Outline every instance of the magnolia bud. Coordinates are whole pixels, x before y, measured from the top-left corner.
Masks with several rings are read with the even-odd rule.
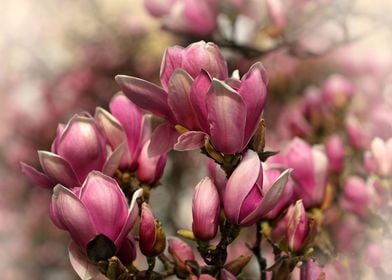
[[[141,217],[139,231],[139,237],[140,235],[139,243],[140,249],[143,254],[150,257],[159,255],[164,251],[166,244],[166,239],[164,231],[161,223],[157,220],[155,218],[151,210],[149,205],[147,203],[143,203],[142,206]]]
[[[192,229],[197,239],[204,240],[210,240],[214,238],[217,232],[219,223],[220,205],[220,199],[219,194],[214,184],[210,178],[206,177],[196,186],[193,198],[192,205],[192,212],[193,218]]]
[[[298,200],[293,208],[290,209],[288,215],[288,228],[287,232],[288,242],[289,248],[293,251],[297,252],[302,250],[305,244],[305,241],[309,232],[308,218],[306,214],[305,209],[302,203],[302,200]]]

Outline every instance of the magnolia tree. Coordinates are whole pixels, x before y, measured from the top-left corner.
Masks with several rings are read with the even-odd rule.
[[[40,169],[21,162],[22,172],[35,184],[52,192],[48,215],[56,226],[70,234],[69,257],[72,266],[81,279],[160,279],[177,277],[181,279],[359,279],[368,272],[377,279],[388,279],[392,272],[385,263],[390,242],[392,153],[392,129],[387,92],[384,96],[360,93],[361,73],[345,75],[345,64],[341,73],[332,73],[316,86],[308,83],[288,102],[286,96],[270,92],[269,78],[275,79],[276,72],[264,68],[260,58],[281,48],[294,57],[321,55],[352,39],[347,33],[332,44],[309,45],[312,29],[320,26],[319,10],[348,15],[350,4],[331,5],[330,1],[266,1],[262,11],[258,1],[185,1],[145,0],[145,6],[153,16],[161,18],[165,28],[197,41],[185,47],[177,46],[168,47],[163,55],[158,84],[141,78],[119,74],[115,78],[120,91],[112,97],[107,110],[98,106],[93,114],[86,112],[74,115],[66,124],[59,124],[50,151],[38,151]],[[157,219],[156,207],[151,198],[161,187],[160,181],[171,161],[171,150],[180,151],[182,168],[172,164],[171,177],[183,172],[196,174],[204,168],[209,174],[192,187],[193,197],[168,196],[176,203],[190,204],[192,222],[186,225],[177,224],[172,237],[173,226]],[[189,150],[198,150],[205,157],[195,166],[187,165]],[[253,43],[260,32],[269,44],[260,48]],[[355,100],[365,101],[366,106],[356,105]],[[176,219],[178,208],[168,214]],[[345,21],[339,21],[339,26],[346,30]],[[249,58],[245,64],[237,56]],[[354,249],[361,252],[354,256],[350,254]],[[291,65],[282,65],[289,73]],[[297,17],[309,19],[303,23]]]

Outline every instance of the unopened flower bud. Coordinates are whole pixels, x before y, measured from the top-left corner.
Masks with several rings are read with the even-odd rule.
[[[344,160],[345,156],[345,151],[343,143],[341,139],[338,135],[333,135],[327,140],[326,145],[326,154],[328,158],[329,162],[329,168],[330,172],[335,173],[340,173],[343,169]]]
[[[192,207],[192,212],[193,218],[192,229],[194,234],[198,239],[203,240],[210,240],[214,238],[217,232],[219,223],[220,205],[220,199],[219,194],[214,184],[210,178],[206,177],[196,186],[195,191],[193,196]]]
[[[151,210],[149,205],[147,203],[143,203],[142,205],[140,225],[139,230],[139,234],[140,238],[139,240],[139,244],[141,251],[144,255],[152,257],[152,256],[156,256],[160,254],[164,251],[166,244],[166,239],[164,231],[161,223],[157,220],[155,218]]]
[[[371,197],[370,190],[366,184],[366,183],[361,177],[353,176],[348,178],[344,186],[344,192],[342,200],[342,207],[348,211],[357,215],[360,217],[364,217],[368,214],[371,201]]]
[[[302,203],[302,200],[298,200],[293,208],[290,209],[288,215],[288,228],[287,232],[288,242],[289,247],[292,251],[297,252],[302,250],[305,244],[305,241],[309,232],[308,218],[306,214],[305,209]]]
[[[186,243],[180,239],[178,238],[173,237],[168,240],[169,246],[168,250],[173,257],[174,262],[175,262],[177,274],[184,275],[189,274],[190,270],[188,266],[186,265],[186,261],[194,260],[195,258],[192,248]]]
[[[156,183],[161,177],[167,160],[167,155],[165,154],[154,156],[149,156],[148,152],[148,148],[150,143],[149,139],[144,145],[140,153],[138,160],[138,168],[136,173],[137,179],[143,183],[152,184]]]

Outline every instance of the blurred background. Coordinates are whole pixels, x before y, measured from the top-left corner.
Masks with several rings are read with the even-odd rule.
[[[159,69],[164,49],[175,44],[186,46],[194,37],[162,29],[160,20],[151,16],[146,10],[142,0],[96,0],[74,1],[46,0],[2,1],[0,12],[0,186],[0,279],[44,279],[56,280],[77,279],[69,264],[67,249],[68,235],[53,226],[48,217],[48,203],[51,194],[46,190],[34,187],[20,173],[19,161],[24,161],[37,167],[38,161],[36,150],[49,150],[58,122],[65,122],[75,113],[85,111],[93,113],[96,106],[107,108],[109,100],[119,89],[114,80],[116,74],[131,75],[159,83]],[[257,56],[249,56],[229,47],[225,50],[232,70],[239,68],[241,73],[255,61],[260,60],[264,63],[270,78],[270,97],[266,118],[272,131],[266,144],[275,147],[280,136],[292,133],[283,125],[278,129],[281,122],[288,122],[284,119],[283,106],[290,107],[309,85],[322,86],[327,77],[336,72],[349,76],[355,81],[359,92],[368,97],[355,99],[356,105],[353,111],[362,128],[372,134],[388,138],[392,136],[392,71],[392,24],[391,20],[392,2],[387,0],[345,1],[354,7],[355,16],[348,18],[345,27],[355,39],[349,42],[336,43],[342,31],[334,26],[334,14],[314,28],[310,28],[302,40],[316,55],[283,49]],[[189,228],[191,187],[206,173],[205,168],[196,167],[204,160],[197,152],[179,155],[173,151],[162,186],[153,193],[152,202],[161,214],[160,218],[171,225],[170,234],[179,226]],[[273,42],[273,37],[266,39],[264,27],[258,27],[250,43],[253,48],[268,48]],[[307,28],[295,16],[290,18],[295,29]],[[259,0],[260,16],[267,17],[265,3]],[[322,51],[332,43],[327,40],[332,40],[333,47],[327,53]],[[187,168],[198,171],[189,173],[181,172]],[[179,218],[171,216],[176,212],[181,213]],[[366,121],[378,123],[376,128]],[[154,199],[165,197],[157,204]],[[184,166],[184,157],[189,158],[186,162],[188,166]]]

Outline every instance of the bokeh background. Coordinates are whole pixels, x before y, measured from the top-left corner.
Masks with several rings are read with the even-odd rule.
[[[0,278],[6,280],[17,279],[56,280],[77,279],[69,264],[67,252],[68,235],[54,227],[48,217],[47,210],[50,192],[34,187],[20,173],[19,162],[24,161],[37,166],[37,150],[49,149],[58,122],[65,122],[74,114],[84,110],[92,112],[97,105],[107,108],[108,101],[118,89],[114,81],[114,74],[125,74],[141,77],[147,80],[158,81],[160,61],[166,47],[177,44],[186,45],[187,41],[181,36],[162,30],[159,22],[145,11],[142,0],[94,0],[72,1],[48,0],[18,0],[14,1],[2,1],[0,11],[0,239]],[[382,96],[392,107],[392,23],[390,15],[392,11],[392,2],[387,0],[353,1],[355,8],[364,14],[350,20],[348,27],[354,34],[368,33],[363,38],[341,47],[325,56],[306,59],[296,59],[280,53],[261,58],[270,73],[272,93],[278,95],[284,93],[290,99],[300,94],[307,83],[321,84],[327,75],[334,72],[334,68],[347,72],[357,69],[366,78],[359,80],[363,89],[374,94],[375,98]],[[152,203],[162,219],[174,229],[180,225],[189,228],[191,187],[207,172],[198,165],[203,160],[196,152],[187,154],[172,153],[162,187],[153,194]],[[314,33],[308,41],[317,46],[325,39],[324,34],[336,35],[334,29],[328,26],[326,33]],[[390,137],[392,125],[389,114],[382,133]],[[277,119],[276,108],[266,115]],[[190,174],[180,171],[187,168],[196,170]],[[366,110],[366,103],[358,107]],[[174,217],[173,212],[182,214]]]

